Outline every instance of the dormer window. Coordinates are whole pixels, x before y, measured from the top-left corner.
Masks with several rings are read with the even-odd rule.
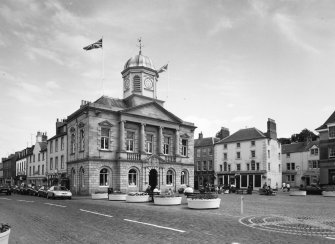
[[[141,91],[141,80],[140,76],[136,75],[135,77],[134,75],[133,82],[133,90],[136,91]]]

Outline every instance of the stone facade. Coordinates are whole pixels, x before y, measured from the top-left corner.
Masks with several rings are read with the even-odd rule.
[[[157,71],[153,69],[152,62],[148,58],[140,54],[135,58],[128,60],[122,73],[124,85],[124,99],[116,99],[104,96],[93,102],[82,101],[81,107],[67,118],[67,130],[68,140],[67,149],[68,155],[67,170],[70,180],[70,189],[75,194],[85,195],[100,191],[107,192],[107,188],[128,192],[144,191],[149,184],[164,191],[170,188],[176,191],[181,187],[186,187],[187,183],[193,188],[194,176],[194,124],[182,120],[163,107],[164,101],[156,100],[158,75]],[[147,59],[144,63],[135,63],[144,57]]]

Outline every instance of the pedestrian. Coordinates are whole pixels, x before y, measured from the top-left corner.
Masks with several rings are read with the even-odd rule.
[[[171,188],[169,188],[167,194],[166,195],[172,196],[173,194],[173,192]]]
[[[152,186],[148,185],[145,191],[147,193],[151,192],[151,187]]]
[[[286,190],[286,183],[284,181],[282,184],[282,188],[283,192],[285,188]]]
[[[286,185],[287,192],[291,191],[290,190],[290,184],[288,182]]]

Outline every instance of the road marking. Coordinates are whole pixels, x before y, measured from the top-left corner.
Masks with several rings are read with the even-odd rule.
[[[67,206],[60,205],[49,203],[44,203],[44,204],[54,206],[61,207],[65,207]]]
[[[0,198],[2,200],[11,200],[13,199],[5,198]]]
[[[96,212],[88,211],[89,210],[80,209],[80,211],[82,211],[94,214],[103,216],[108,217],[113,217],[113,216],[100,213]]]
[[[35,201],[22,200],[18,200],[16,201],[23,202],[33,202]]]
[[[185,231],[181,230],[168,227],[161,226],[153,224],[143,222],[135,221],[136,220],[123,219],[126,221],[137,223],[151,226],[159,228],[166,229],[174,231],[183,233],[187,231]]]

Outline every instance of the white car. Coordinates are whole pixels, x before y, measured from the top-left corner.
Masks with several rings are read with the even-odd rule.
[[[53,186],[49,188],[46,195],[47,199],[52,198],[52,199],[61,198],[65,198],[70,199],[72,198],[72,194],[66,187],[60,186]]]

